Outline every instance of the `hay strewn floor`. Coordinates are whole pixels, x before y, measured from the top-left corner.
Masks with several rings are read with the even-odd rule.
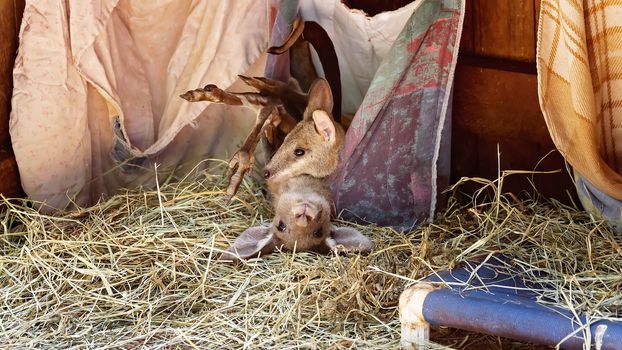
[[[396,307],[400,292],[412,281],[475,256],[497,251],[513,254],[517,270],[527,279],[537,281],[542,271],[559,289],[541,293],[559,304],[600,317],[620,316],[622,308],[622,238],[584,213],[556,203],[518,202],[511,196],[501,196],[495,187],[499,182],[481,181],[484,188],[476,203],[464,208],[453,205],[436,223],[404,234],[384,228],[358,226],[377,242],[377,250],[369,256],[321,256],[313,254],[279,253],[237,267],[213,260],[244,228],[270,219],[269,209],[258,188],[245,181],[237,200],[225,208],[223,202],[224,185],[220,177],[204,176],[199,182],[167,184],[154,191],[135,190],[114,197],[94,207],[56,217],[42,215],[22,205],[7,204],[8,210],[0,215],[1,230],[0,283],[0,346],[8,348],[116,348],[277,349],[300,348],[343,349],[395,349],[399,344],[399,326]],[[500,348],[498,338],[441,330],[434,340],[454,348]],[[528,348],[506,340],[502,348]],[[491,189],[493,200],[489,203],[483,194]]]

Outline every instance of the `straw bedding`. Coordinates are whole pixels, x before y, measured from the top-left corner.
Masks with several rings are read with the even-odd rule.
[[[405,287],[434,271],[444,270],[470,258],[499,251],[513,255],[514,272],[531,281],[545,280],[556,287],[539,292],[550,301],[598,317],[618,316],[622,307],[622,297],[619,292],[622,281],[622,240],[604,224],[577,210],[552,201],[518,200],[512,195],[502,195],[503,177],[496,181],[470,179],[481,183],[483,189],[464,207],[451,200],[449,209],[432,224],[404,233],[369,225],[356,227],[374,239],[378,248],[370,255],[321,256],[311,253],[278,253],[237,266],[214,260],[243,229],[270,220],[270,211],[258,185],[246,179],[234,203],[224,207],[224,184],[220,176],[201,175],[198,181],[171,182],[152,190],[136,189],[113,197],[94,206],[56,216],[45,216],[30,208],[27,202],[5,201],[6,211],[0,214],[1,231],[0,282],[0,347],[10,348],[116,348],[277,349],[300,348],[342,349],[356,348],[383,349],[399,347],[398,296]],[[453,348],[527,347],[494,338],[440,329],[433,332],[433,340]]]

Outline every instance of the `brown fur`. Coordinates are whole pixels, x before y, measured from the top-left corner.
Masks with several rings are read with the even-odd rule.
[[[309,92],[309,102],[302,119],[286,137],[283,143],[266,166],[264,172],[270,192],[274,195],[280,192],[283,185],[292,178],[303,175],[308,175],[318,178],[325,178],[334,172],[337,167],[345,135],[343,129],[334,119],[330,113],[332,106],[332,97],[328,83],[324,80],[318,79],[312,86]],[[296,150],[304,150],[304,155],[300,156],[296,155]]]
[[[291,179],[283,187],[283,191],[274,198],[274,205],[275,215],[271,226],[272,232],[277,240],[284,249],[292,251],[315,251],[321,253],[326,253],[331,249],[324,243],[330,234],[331,228],[330,220],[331,216],[331,194],[324,180],[302,175]],[[283,228],[282,232],[279,227]]]

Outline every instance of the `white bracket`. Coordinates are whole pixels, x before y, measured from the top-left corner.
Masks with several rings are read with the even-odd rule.
[[[401,345],[404,350],[427,350],[429,342],[429,323],[424,319],[423,312],[423,307],[424,301],[428,294],[435,289],[430,283],[418,283],[403,291],[399,299],[399,316],[401,324]]]

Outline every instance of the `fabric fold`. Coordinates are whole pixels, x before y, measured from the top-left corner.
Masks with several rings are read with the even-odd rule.
[[[622,200],[622,153],[619,149],[622,145],[622,103],[622,55],[622,34],[617,30],[622,24],[622,5],[600,0],[592,0],[581,2],[571,2],[556,0],[546,0],[541,2],[537,52],[538,88],[540,103],[550,134],[556,146],[573,168],[601,191],[618,200]]]
[[[269,32],[269,1],[159,0],[144,2],[125,0],[43,0],[27,3],[20,33],[20,46],[14,72],[14,87],[10,131],[24,189],[28,196],[53,208],[64,208],[71,204],[88,205],[122,187],[154,183],[154,165],[159,164],[160,179],[175,174],[182,175],[206,158],[229,158],[252,124],[254,115],[248,111],[203,103],[189,103],[178,97],[180,93],[212,83],[224,88],[231,88],[238,84],[237,74],[262,75]]]
[[[343,114],[356,113],[347,134],[340,166],[332,180],[332,189],[338,212],[346,219],[406,229],[433,218],[439,195],[449,183],[449,171],[451,128],[451,92],[465,8],[463,0],[419,0],[397,10],[386,12],[370,17],[361,11],[348,8],[339,0],[310,0],[306,1],[281,1],[272,36],[275,46],[283,42],[283,33],[288,33],[295,16],[295,8],[302,20],[319,22],[333,42],[338,57],[342,84]],[[282,73],[289,64],[286,58],[269,57],[266,73],[268,77],[285,80],[289,76]],[[315,56],[314,65],[321,76],[322,68]]]

